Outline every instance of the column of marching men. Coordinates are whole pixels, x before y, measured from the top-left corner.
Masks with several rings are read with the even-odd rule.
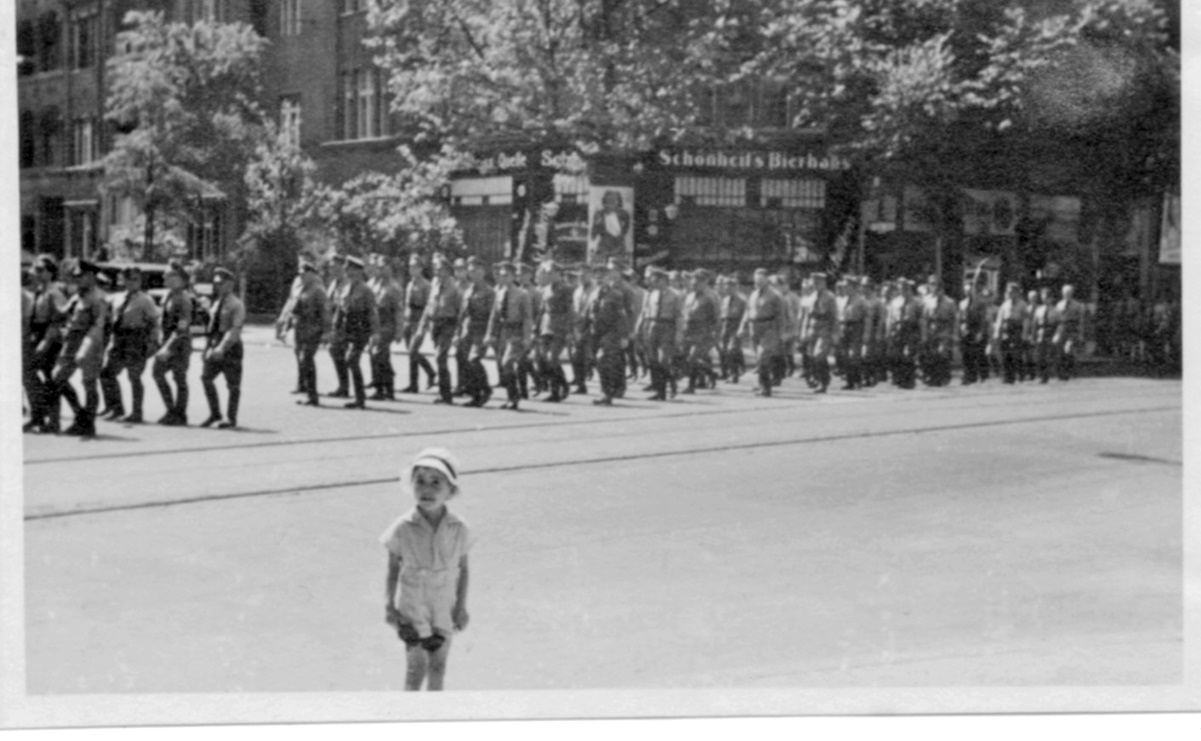
[[[847,391],[890,382],[901,389],[950,384],[956,346],[962,361],[962,385],[1000,376],[1005,383],[1072,378],[1083,339],[1085,308],[1066,284],[1057,300],[1047,286],[1023,296],[1021,285],[1010,282],[999,305],[981,285],[965,280],[962,301],[953,301],[934,276],[920,285],[903,277],[877,284],[864,277],[842,275],[830,290],[826,273],[810,272],[793,292],[787,275],[756,269],[751,286],[742,286],[736,276],[646,268],[641,280],[620,260],[566,270],[551,260],[534,267],[504,262],[488,265],[479,259],[409,258],[407,285],[400,285],[386,256],[333,256],[323,278],[316,258],[302,258],[276,333],[294,332],[298,404],[320,407],[317,355],[326,347],[337,386],[326,395],[353,409],[421,392],[420,375],[439,404],[483,407],[502,389],[502,408],[515,410],[530,399],[553,403],[589,392],[589,380],[600,383],[594,405],[609,405],[626,395],[629,383],[645,379],[649,399],[659,401],[739,382],[742,376],[754,373],[756,395],[766,397],[796,374],[813,393],[825,393],[837,375]],[[137,268],[125,269],[123,289],[106,294],[98,284],[101,272],[89,261],[75,260],[61,274],[54,259],[43,255],[23,277],[24,377],[30,416],[25,431],[94,436],[96,419],[143,423],[144,371],[148,367],[167,411],[158,424],[187,426],[194,303],[185,270],[173,264],[165,275],[167,294],[159,307],[143,290]],[[220,267],[214,274],[214,302],[203,340],[201,383],[208,412],[201,426],[237,427],[240,401],[244,307],[234,292],[236,275]],[[408,352],[408,385],[397,390],[392,347],[399,342]],[[64,400],[74,415],[73,425],[62,431],[59,418]],[[215,380],[224,376],[228,399],[223,410]],[[128,410],[118,380],[124,373],[131,389]],[[483,362],[491,355],[499,374],[494,384]]]

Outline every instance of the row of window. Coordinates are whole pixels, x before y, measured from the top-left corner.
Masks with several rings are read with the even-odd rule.
[[[677,202],[684,202],[701,206],[742,207],[757,203],[760,208],[799,208],[819,210],[825,208],[826,182],[820,179],[764,179],[750,182],[751,187],[758,186],[757,195],[748,189],[748,178],[689,176],[676,176],[675,181],[675,195]]]
[[[39,116],[30,111],[22,112],[19,119],[19,164],[21,168],[40,167],[81,166],[97,163],[103,157],[102,123],[95,117],[79,117],[66,124],[58,110],[51,108]]]
[[[388,99],[384,88],[383,77],[379,69],[361,69],[343,73],[340,82],[342,103],[339,130],[340,140],[361,140],[385,137],[390,134]],[[301,144],[302,110],[302,99],[300,95],[281,95],[279,107],[279,120],[282,137],[296,145]]]

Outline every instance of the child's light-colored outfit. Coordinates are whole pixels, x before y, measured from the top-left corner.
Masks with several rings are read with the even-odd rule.
[[[403,621],[411,624],[423,639],[436,632],[449,637],[454,629],[452,616],[462,557],[467,554],[471,544],[468,525],[448,509],[435,530],[415,506],[386,529],[380,540],[390,552],[402,560],[395,603]]]

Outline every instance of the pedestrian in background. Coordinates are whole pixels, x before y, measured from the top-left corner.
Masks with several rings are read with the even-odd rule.
[[[337,388],[328,395],[333,398],[346,398],[350,397],[348,369],[346,359],[348,347],[345,332],[335,322],[328,345],[328,351],[334,366]],[[349,281],[346,275],[346,256],[335,253],[330,262],[330,280],[327,286],[327,298],[329,306],[335,310],[343,303],[345,294],[349,288]]]
[[[58,264],[50,255],[41,255],[34,261],[31,272],[33,278],[31,315],[29,322],[30,370],[25,384],[30,406],[30,419],[23,431],[42,433],[58,433],[60,428],[60,405],[54,392],[53,370],[61,349],[62,338],[61,328],[66,319],[67,297],[57,282]]]
[[[379,539],[387,551],[385,622],[394,627],[405,645],[406,659],[405,691],[443,690],[449,651],[454,633],[468,627],[467,599],[469,580],[468,553],[473,542],[467,523],[448,508],[448,501],[460,494],[458,463],[450,452],[440,448],[421,450],[400,476],[401,491],[414,497],[415,506],[390,525]]]
[[[323,338],[331,329],[331,314],[320,276],[312,262],[303,261],[300,268],[301,285],[290,312],[290,322],[293,326],[295,343],[299,361],[299,387],[304,390],[308,399],[296,401],[300,405],[319,406],[315,356]]]

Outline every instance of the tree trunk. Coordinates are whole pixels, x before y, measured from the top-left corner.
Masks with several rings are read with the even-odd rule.
[[[144,228],[142,254],[142,260],[149,263],[153,258],[153,249],[155,234],[156,208],[148,205],[144,210]]]

